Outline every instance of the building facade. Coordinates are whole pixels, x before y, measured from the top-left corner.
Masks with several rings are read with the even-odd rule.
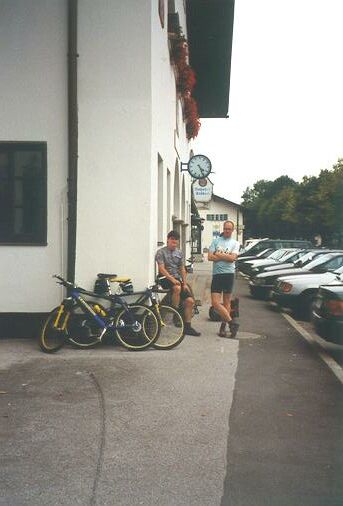
[[[243,244],[244,219],[242,206],[226,199],[213,194],[211,201],[203,204],[197,203],[198,212],[201,219],[202,226],[201,241],[201,252],[207,252],[212,240],[219,236],[222,231],[224,222],[227,220],[233,221],[235,225],[235,229],[232,237],[240,242],[238,243]]]
[[[0,242],[1,266],[0,287],[5,296],[1,306],[1,316],[46,313],[61,300],[63,292],[50,278],[56,272],[88,289],[92,289],[97,272],[112,272],[132,277],[135,288],[140,289],[153,281],[155,274],[154,254],[157,248],[165,243],[166,234],[172,228],[180,230],[182,247],[186,256],[190,255],[191,177],[181,167],[193,153],[185,119],[185,100],[177,87],[177,72],[171,49],[170,19],[189,42],[189,59],[192,60],[191,47],[199,36],[187,33],[207,13],[201,10],[194,11],[194,1],[172,0],[129,0],[125,2],[102,0],[2,0],[0,24],[1,64],[2,72],[0,100],[2,119],[0,126],[0,162],[1,194]],[[222,0],[232,11],[228,24],[232,38],[233,4]],[[204,98],[199,94],[204,113],[208,115]],[[195,48],[192,56],[197,66],[197,53]],[[231,51],[224,48],[230,62]],[[198,68],[200,83],[203,70]],[[25,290],[18,290],[18,280]]]

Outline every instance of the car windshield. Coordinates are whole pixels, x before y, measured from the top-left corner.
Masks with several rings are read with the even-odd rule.
[[[267,249],[266,249],[262,251],[255,256],[258,258],[264,258],[270,256],[273,252],[275,250],[273,250],[269,248]]]
[[[341,267],[335,269],[331,269],[329,270],[337,274],[342,274],[343,272],[343,264]]]
[[[246,253],[250,250],[257,244],[263,241],[259,241],[255,240],[257,241],[253,241],[248,244],[244,247],[242,252]]]
[[[268,258],[276,260],[282,257],[288,250],[283,249],[279,249],[279,250],[274,251]]]
[[[288,251],[281,259],[283,262],[295,260],[299,257],[299,252],[298,250]]]
[[[323,254],[313,260],[307,264],[306,268],[310,270],[314,269],[313,268],[325,263],[326,262],[332,258],[332,254]]]
[[[306,265],[316,258],[324,254],[324,252],[319,252],[309,251],[300,256],[298,260],[301,261],[302,266],[304,266]]]

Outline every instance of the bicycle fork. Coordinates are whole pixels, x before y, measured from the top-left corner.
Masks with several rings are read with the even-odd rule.
[[[65,331],[70,314],[70,312],[69,311],[65,312],[65,304],[61,303],[58,310],[55,320],[53,323],[53,326],[56,330]]]

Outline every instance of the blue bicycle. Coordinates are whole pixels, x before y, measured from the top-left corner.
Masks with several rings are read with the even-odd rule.
[[[128,304],[121,295],[115,294],[107,296],[88,291],[64,279],[60,276],[54,275],[58,282],[69,290],[70,295],[63,300],[60,305],[51,311],[44,324],[40,335],[39,342],[41,350],[47,353],[53,353],[57,351],[68,341],[80,348],[89,348],[97,345],[102,342],[104,336],[110,333],[115,336],[117,340],[121,345],[130,350],[145,350],[159,338],[159,323],[153,311],[145,305],[137,303]],[[107,307],[93,300],[85,300],[84,295],[92,299],[102,299],[106,301]]]

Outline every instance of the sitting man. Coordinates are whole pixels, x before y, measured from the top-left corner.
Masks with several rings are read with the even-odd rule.
[[[190,292],[186,282],[187,273],[185,268],[183,254],[178,247],[180,237],[177,231],[170,231],[167,236],[167,245],[157,251],[155,258],[158,265],[159,276],[165,278],[160,280],[162,288],[171,290],[171,299],[173,307],[178,309],[181,301],[184,311],[185,335],[200,336],[201,334],[191,327],[191,321],[194,304],[194,300]]]

